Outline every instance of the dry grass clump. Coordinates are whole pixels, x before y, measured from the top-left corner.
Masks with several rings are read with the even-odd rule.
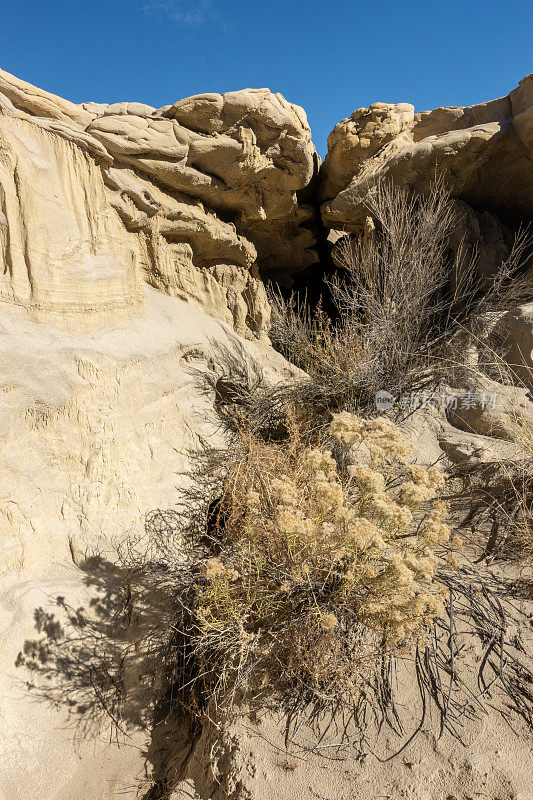
[[[196,687],[202,697],[214,696],[223,705],[272,697],[286,705],[338,708],[343,703],[350,704],[380,666],[382,654],[403,651],[421,639],[443,607],[443,588],[435,578],[437,554],[450,539],[450,528],[446,525],[447,505],[436,498],[445,481],[440,471],[404,465],[409,449],[395,425],[386,418],[367,420],[345,413],[334,415],[326,440],[313,447],[305,443],[295,425],[284,444],[267,443],[247,433],[241,436],[240,449],[227,465],[227,475],[219,507],[220,534],[214,537],[216,553],[199,564],[190,602],[183,607],[189,625],[180,628],[195,662]],[[367,463],[354,463],[354,448],[365,454]]]
[[[475,350],[479,349],[491,319],[531,297],[531,278],[521,275],[532,246],[526,232],[519,233],[509,256],[490,279],[477,277],[477,255],[460,246],[452,252],[450,244],[452,234],[461,221],[456,204],[438,179],[426,196],[414,197],[405,189],[382,183],[368,199],[368,230],[359,237],[344,237],[335,249],[340,270],[336,277],[326,282],[335,311],[333,320],[322,309],[312,310],[294,297],[288,299],[272,294],[273,310],[271,336],[274,345],[291,361],[308,373],[309,378],[298,382],[292,389],[299,403],[304,402],[315,409],[373,411],[376,391],[386,390],[395,396],[430,385],[434,388],[443,378],[452,384],[456,376],[463,377]]]

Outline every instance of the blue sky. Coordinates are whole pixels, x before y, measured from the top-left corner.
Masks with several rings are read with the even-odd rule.
[[[335,123],[357,108],[379,100],[390,102],[411,101],[418,110],[444,105],[468,105],[508,93],[525,74],[533,71],[533,3],[529,0],[446,0],[439,2],[376,0],[327,2],[278,0],[105,0],[0,0],[0,66],[26,80],[76,102],[138,100],[156,107],[196,93],[267,86],[306,108],[318,151],[324,155],[327,135]]]

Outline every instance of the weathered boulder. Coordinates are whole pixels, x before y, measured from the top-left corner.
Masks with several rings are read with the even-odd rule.
[[[526,386],[533,388],[533,303],[528,303],[505,314],[499,324],[497,332],[503,341],[504,355],[506,361],[519,380]]]
[[[410,131],[414,121],[414,106],[408,103],[392,104],[377,102],[366,108],[360,108],[353,112],[351,116],[338,123],[330,134],[327,141],[328,151],[321,170],[322,192],[324,198],[334,198],[347,187],[352,179],[363,167],[368,160],[374,158],[384,146],[397,141],[409,140]]]
[[[322,218],[327,227],[356,232],[362,228],[366,214],[365,201],[370,190],[381,180],[390,179],[417,192],[427,191],[437,172],[442,176],[453,195],[478,210],[491,212],[506,222],[516,222],[533,218],[533,74],[526,77],[507,97],[469,107],[447,107],[415,114],[412,106],[404,103],[397,104],[375,103],[369,109],[361,108],[336,125],[328,140],[328,152],[322,168]]]
[[[464,395],[462,400],[455,406],[451,406],[447,412],[448,420],[457,428],[477,435],[493,437],[506,441],[519,443],[525,439],[525,431],[533,431],[533,403],[526,388],[501,384],[484,377],[479,382],[473,391]]]

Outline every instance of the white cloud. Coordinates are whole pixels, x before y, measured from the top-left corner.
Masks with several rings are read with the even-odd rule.
[[[212,0],[150,0],[143,6],[142,10],[155,14],[161,14],[174,22],[187,27],[196,28],[216,19],[218,15],[214,6]]]

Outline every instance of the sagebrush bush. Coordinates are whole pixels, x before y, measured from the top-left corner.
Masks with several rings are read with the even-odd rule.
[[[313,706],[350,702],[380,664],[380,655],[400,651],[424,637],[435,616],[443,610],[443,589],[435,578],[436,556],[451,537],[445,522],[448,506],[436,498],[445,481],[441,471],[405,465],[409,450],[397,427],[385,417],[368,421],[345,412],[335,415],[328,431],[330,439],[309,447],[293,425],[289,440],[281,444],[267,443],[248,433],[241,435],[240,450],[229,463],[219,508],[220,536],[216,539],[218,552],[200,565],[188,613],[187,646],[193,652],[202,696],[215,696],[222,703],[270,696],[291,705],[298,701]]]

